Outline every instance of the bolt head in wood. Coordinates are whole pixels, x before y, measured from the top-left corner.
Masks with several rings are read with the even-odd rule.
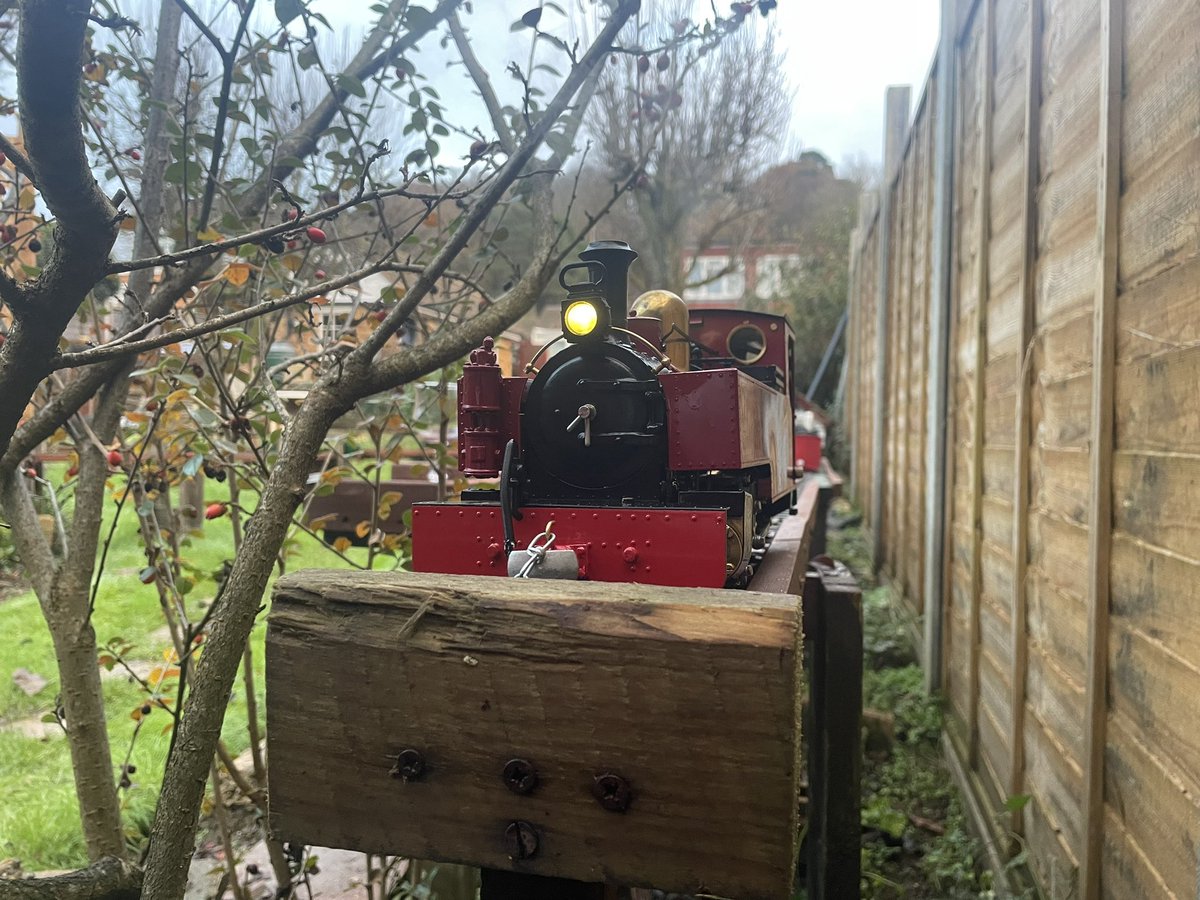
[[[526,795],[531,793],[536,787],[539,781],[538,774],[534,766],[527,760],[516,758],[508,761],[503,770],[502,777],[507,787],[516,794]]]
[[[514,860],[523,860],[532,858],[538,853],[539,839],[536,829],[528,822],[518,820],[510,823],[507,827],[505,833],[505,840],[509,857]]]
[[[627,781],[620,776],[610,773],[597,776],[594,780],[592,790],[593,795],[603,808],[615,812],[623,812],[627,810],[632,798],[632,791]]]
[[[389,773],[393,777],[407,782],[420,780],[425,773],[426,767],[422,754],[417,750],[409,748],[401,751],[395,758],[395,762]]]

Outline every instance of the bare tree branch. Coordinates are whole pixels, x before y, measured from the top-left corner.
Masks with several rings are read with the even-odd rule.
[[[501,146],[504,151],[511,154],[515,147],[514,138],[504,117],[502,108],[488,76],[475,55],[457,14],[453,12],[448,21],[450,30],[464,64],[481,95],[487,109]]]
[[[32,164],[22,150],[5,137],[0,134],[0,148],[13,164],[15,169],[32,183],[36,183]]]

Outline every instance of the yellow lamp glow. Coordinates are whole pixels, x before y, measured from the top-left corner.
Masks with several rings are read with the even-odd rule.
[[[564,327],[573,335],[581,337],[590,334],[597,326],[599,319],[596,307],[590,302],[580,300],[570,304],[563,315]]]

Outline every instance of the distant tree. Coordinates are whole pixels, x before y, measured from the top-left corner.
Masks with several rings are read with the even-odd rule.
[[[784,73],[784,57],[769,26],[762,34],[748,23],[736,35],[712,49],[702,48],[689,55],[630,55],[604,70],[587,126],[599,152],[599,157],[611,180],[635,177],[636,190],[614,212],[614,222],[620,224],[643,255],[633,275],[643,286],[661,287],[682,293],[687,277],[686,253],[706,249],[720,239],[740,246],[752,240],[763,207],[762,198],[751,190],[754,181],[777,157],[778,149],[789,128],[791,97]],[[689,19],[692,2],[654,5],[638,22],[646,36],[661,39],[700,31],[702,27]],[[756,21],[755,4],[734,4],[736,17]],[[764,15],[774,3],[761,3]]]
[[[787,315],[796,331],[796,378],[799,389],[806,390],[847,304],[849,241],[854,224],[860,190],[857,183],[836,177],[826,158],[816,151],[805,151],[797,159],[769,169],[752,188],[762,198],[764,227],[776,242],[796,245],[798,261],[782,268],[779,292],[768,298],[752,297],[749,302],[753,308]],[[835,353],[814,403],[822,403],[830,400],[842,359],[840,350]]]

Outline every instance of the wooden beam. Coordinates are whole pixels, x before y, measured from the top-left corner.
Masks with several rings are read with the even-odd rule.
[[[874,362],[871,495],[872,503],[869,521],[873,539],[873,564],[877,570],[882,564],[884,545],[884,493],[886,488],[885,443],[888,422],[887,403],[890,274],[891,248],[892,189],[908,123],[911,90],[908,86],[892,86],[887,89],[885,124],[885,157],[884,180],[881,188],[879,217],[876,227],[877,267],[876,292],[876,358]]]
[[[995,0],[982,0],[984,13],[981,56],[980,157],[978,178],[980,227],[978,251],[975,318],[976,353],[972,387],[972,502],[971,517],[972,533],[969,668],[968,763],[973,770],[978,764],[981,636],[980,612],[982,589],[982,525],[985,380],[987,353],[987,308],[988,304],[991,202],[992,134],[994,91]]]
[[[1088,638],[1086,666],[1085,735],[1083,814],[1086,828],[1081,863],[1081,896],[1086,900],[1100,898],[1104,819],[1104,770],[1107,715],[1107,684],[1112,524],[1112,460],[1114,440],[1114,406],[1116,303],[1118,270],[1124,31],[1124,0],[1104,0],[1101,5],[1100,164],[1098,187],[1096,247],[1098,254],[1093,330],[1089,508],[1088,580],[1087,592]]]
[[[945,687],[945,617],[950,605],[946,602],[948,529],[952,518],[948,507],[953,495],[953,470],[947,450],[953,406],[949,389],[955,370],[950,355],[952,329],[954,192],[955,175],[954,162],[956,121],[957,47],[955,20],[955,0],[941,0],[941,35],[937,53],[933,147],[933,189],[930,272],[929,357],[927,376],[925,530],[924,594],[926,606],[923,624],[925,689],[931,693]]]
[[[814,898],[846,898],[858,896],[861,873],[861,804],[862,674],[863,648],[861,592],[851,573],[842,565],[828,560],[815,560],[804,583],[805,652],[810,699],[805,712],[806,745],[808,749],[809,801],[806,819],[807,862],[807,896]]]
[[[763,593],[800,595],[803,589],[804,577],[811,554],[810,549],[821,504],[822,485],[818,476],[810,475],[799,484],[796,514],[783,518],[761,563],[754,573],[748,586],[750,590]]]
[[[787,595],[551,580],[372,572],[308,571],[278,579],[269,620],[267,641],[268,751],[272,764],[271,829],[280,839],[474,865],[521,874],[745,898],[791,897],[799,838],[801,642],[799,598]],[[505,776],[512,760],[525,760],[537,779]]]
[[[1023,200],[1023,255],[1020,283],[1021,311],[1019,321],[1016,398],[1015,427],[1013,554],[1014,565],[1011,628],[1012,655],[1010,777],[1008,787],[1009,796],[1023,795],[1025,779],[1024,736],[1028,639],[1027,587],[1031,433],[1030,406],[1030,371],[1034,342],[1034,324],[1038,243],[1038,187],[1040,179],[1040,114],[1043,20],[1042,0],[1030,0],[1026,35],[1026,98]],[[1024,813],[1013,811],[1009,827],[1016,836],[1024,835]]]

